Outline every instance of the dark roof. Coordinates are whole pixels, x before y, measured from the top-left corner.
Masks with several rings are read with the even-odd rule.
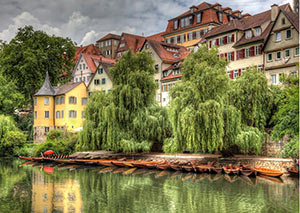
[[[120,40],[121,36],[119,35],[114,34],[110,33],[106,35],[98,40],[96,41],[99,42],[104,41],[110,39]]]
[[[36,96],[53,96],[55,95],[55,91],[52,86],[50,82],[49,77],[48,71],[47,70],[45,80],[42,86],[38,92],[33,95]]]
[[[64,94],[68,92],[79,85],[80,84],[84,82],[70,82],[68,83],[67,83],[56,88],[55,89],[56,91],[55,96]]]

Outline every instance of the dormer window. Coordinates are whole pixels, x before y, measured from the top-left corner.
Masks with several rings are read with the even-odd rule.
[[[195,8],[192,7],[190,10],[191,13],[194,13],[195,9]]]
[[[258,27],[256,28],[255,29],[255,36],[260,36],[261,34],[261,29],[262,28]]]
[[[223,15],[220,11],[218,14],[219,18],[219,20],[222,24],[223,22]]]
[[[175,20],[174,23],[174,30],[177,30],[178,28],[178,20]]]
[[[120,48],[124,47],[125,45],[125,43],[121,43],[123,44],[120,44]]]
[[[168,75],[168,71],[164,71],[163,73],[163,77],[167,77]]]
[[[197,23],[201,23],[201,15],[203,14],[199,13],[197,15]]]
[[[250,39],[252,36],[252,31],[251,30],[247,30],[246,33],[246,37],[245,35],[246,39]]]

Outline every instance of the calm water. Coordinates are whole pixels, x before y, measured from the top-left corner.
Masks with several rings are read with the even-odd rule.
[[[116,169],[112,171],[108,171],[100,167],[84,167],[44,165],[39,164],[33,165],[19,166],[23,161],[17,160],[10,162],[0,159],[0,212],[39,212],[43,213],[58,212],[146,212],[210,212],[226,212],[230,213],[241,212],[299,212],[299,183],[297,178],[284,178],[282,182],[260,178],[253,178],[249,179],[238,177],[234,178],[221,175],[195,174],[168,172],[163,172],[152,170],[128,170]]]

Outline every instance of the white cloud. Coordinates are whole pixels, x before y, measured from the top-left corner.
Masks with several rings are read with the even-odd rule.
[[[92,43],[93,43],[98,39],[99,35],[99,33],[97,33],[93,30],[91,31],[86,33],[81,42],[80,45],[86,45]]]

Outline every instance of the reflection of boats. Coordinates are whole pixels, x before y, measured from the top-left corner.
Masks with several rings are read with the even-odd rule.
[[[291,168],[287,168],[287,170],[290,176],[299,177],[299,171],[297,171],[297,169],[293,167]]]
[[[145,169],[138,169],[132,174],[136,175],[140,175],[145,173],[149,170]]]
[[[183,165],[182,168],[183,170],[188,172],[195,171],[195,168],[193,166],[189,165]]]
[[[201,181],[205,179],[206,178],[208,178],[209,174],[208,173],[204,173],[199,175],[199,180]]]
[[[117,174],[117,173],[121,173],[127,170],[126,169],[125,167],[120,167],[122,168],[119,168],[113,171],[112,173]]]
[[[138,168],[135,167],[133,168],[127,169],[127,170],[122,173],[122,174],[126,175],[131,174]]]
[[[177,171],[181,171],[182,170],[182,166],[178,164],[171,164],[170,167],[171,169]]]
[[[105,166],[109,166],[107,167],[113,166],[112,162],[111,161],[113,160],[100,160],[99,159],[98,164]]]
[[[258,176],[257,175],[257,179],[267,181],[269,182],[282,184],[284,183],[282,179],[279,177],[274,177],[262,175]]]
[[[234,175],[236,176],[230,176],[226,174],[224,174],[224,179],[229,182],[231,183],[235,182],[238,178],[238,176]]]
[[[37,163],[33,161],[27,161],[19,165],[19,167],[30,165],[33,165]]]
[[[245,176],[249,176],[253,175],[251,176],[255,175],[256,177],[257,173],[256,175],[256,170],[254,168],[245,166],[246,165],[242,165],[240,168],[240,173]]]
[[[170,174],[169,173],[169,171],[165,170],[160,172],[155,176],[160,177]]]
[[[269,169],[265,168],[260,168],[254,167],[254,168],[259,175],[262,175],[274,177],[280,177],[284,173],[278,170]]]
[[[181,178],[182,181],[185,181],[189,179],[194,175],[190,173]]]
[[[111,172],[118,167],[112,166],[109,167],[107,167],[102,169],[97,172],[100,173],[104,173]]]
[[[229,166],[223,166],[223,169],[226,174],[231,175],[231,174],[236,175],[238,174],[240,169],[237,167],[232,166],[232,164],[227,165]]]
[[[214,175],[211,179],[212,181],[216,181],[220,179],[222,176],[222,174],[220,173],[218,173]]]
[[[239,177],[240,179],[249,185],[254,186],[256,185],[256,181],[254,184],[252,180],[250,180],[252,179],[247,176],[242,175],[242,176]]]
[[[182,175],[182,172],[178,171],[177,171],[173,173],[172,174],[170,178],[172,179],[180,175]]]

